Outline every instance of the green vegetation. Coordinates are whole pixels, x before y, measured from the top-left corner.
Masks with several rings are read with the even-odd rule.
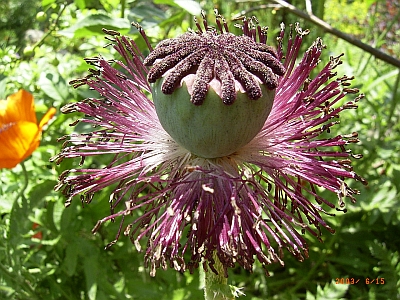
[[[44,130],[40,146],[25,163],[11,170],[0,169],[0,299],[7,299],[203,299],[203,293],[199,274],[179,273],[173,270],[159,270],[155,278],[149,277],[149,270],[143,267],[143,253],[138,253],[127,237],[121,237],[117,243],[107,250],[103,248],[113,240],[119,226],[118,222],[105,224],[96,236],[90,232],[97,221],[109,213],[108,199],[111,189],[105,189],[87,208],[76,198],[68,208],[64,207],[65,198],[53,189],[61,172],[79,165],[79,159],[66,161],[57,166],[48,160],[60,151],[61,145],[56,139],[72,132],[73,128],[68,125],[80,116],[76,114],[63,115],[59,110],[63,105],[90,96],[92,92],[83,88],[74,90],[67,82],[86,74],[88,67],[83,58],[100,54],[111,59],[113,51],[102,47],[106,44],[101,28],[114,29],[133,37],[145,54],[146,47],[137,31],[130,23],[139,22],[146,31],[152,44],[166,37],[172,37],[194,27],[192,14],[199,14],[200,6],[209,13],[210,22],[215,7],[229,20],[243,12],[257,16],[261,24],[268,25],[272,43],[282,21],[287,24],[299,21],[302,27],[312,30],[304,45],[310,45],[318,34],[327,46],[324,56],[324,62],[332,55],[344,53],[343,64],[337,70],[341,75],[356,76],[351,85],[358,88],[367,96],[359,102],[359,109],[345,112],[334,130],[343,134],[358,131],[361,142],[352,146],[352,152],[364,155],[353,163],[354,170],[369,181],[369,186],[353,185],[361,191],[356,204],[348,203],[346,213],[337,212],[335,217],[326,216],[325,220],[336,230],[335,235],[323,231],[323,243],[306,234],[310,249],[309,258],[301,263],[285,252],[285,266],[271,265],[269,269],[270,277],[258,266],[251,274],[237,267],[229,273],[229,283],[238,287],[246,294],[239,299],[398,299],[400,292],[400,105],[400,70],[347,42],[326,32],[321,28],[270,3],[274,1],[239,1],[205,0],[201,1],[155,0],[151,1],[141,0],[69,0],[64,2],[59,0],[2,0],[0,7],[0,100],[24,88],[34,94],[38,119],[52,106],[58,109],[57,115]],[[399,60],[399,1],[326,0],[313,2],[313,14],[339,29]],[[303,0],[290,1],[300,10],[306,10]],[[109,158],[103,157],[90,163],[94,166],[105,164]],[[332,202],[338,201],[327,193],[326,197]]]

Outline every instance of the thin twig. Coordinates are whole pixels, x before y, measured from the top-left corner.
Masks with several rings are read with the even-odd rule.
[[[33,49],[34,49],[41,46],[44,42],[47,37],[51,35],[55,30],[56,32],[56,26],[59,21],[61,16],[67,7],[67,5],[65,4],[63,4],[59,7],[61,7],[56,19],[52,22],[52,26],[51,27],[42,37],[38,42],[33,45]]]
[[[268,0],[281,6],[300,17],[309,21],[321,27],[326,31],[358,47],[371,54],[377,58],[388,63],[400,68],[400,60],[397,59],[369,45],[364,43],[357,39],[341,31],[334,28],[326,22],[322,20],[314,15],[310,15],[298,9],[294,6],[282,0]]]
[[[311,0],[305,0],[306,12],[310,15],[314,15],[312,11],[312,5]]]
[[[362,42],[356,38],[353,37],[337,29],[332,27],[331,25],[312,14],[309,14],[298,9],[294,6],[282,0],[268,0],[273,4],[283,8],[300,17],[315,24],[320,27],[327,32],[332,34],[369,53],[375,57],[400,69],[400,60],[385,53],[380,50]],[[259,9],[266,8],[272,6],[267,4],[258,6]]]

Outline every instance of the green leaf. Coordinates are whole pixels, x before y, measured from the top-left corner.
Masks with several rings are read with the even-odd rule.
[[[154,4],[161,5],[165,5],[176,6],[175,1],[173,0],[154,0]]]
[[[317,292],[315,296],[313,295],[308,291],[307,290],[307,295],[306,300],[331,300],[329,299],[335,300],[344,299],[346,298],[343,298],[347,291],[349,287],[349,285],[345,284],[336,284],[334,280],[330,283],[326,284],[324,288],[322,288],[319,284],[317,287]]]
[[[15,200],[11,197],[0,197],[0,214],[10,213],[9,212],[11,211],[14,201]]]
[[[94,300],[96,299],[97,289],[97,285],[98,263],[98,256],[96,255],[91,255],[93,256],[86,257],[84,261],[84,270],[86,282],[87,293],[90,300]]]
[[[45,224],[48,229],[52,232],[56,234],[58,234],[58,230],[56,225],[54,221],[54,215],[56,202],[52,201],[49,201],[47,204],[47,208],[45,212]]]
[[[140,24],[144,29],[153,28],[159,26],[160,22],[164,21],[167,17],[166,13],[162,10],[156,7],[147,5],[143,3],[139,3],[139,4],[130,9],[128,18],[135,21],[140,23]],[[136,34],[137,32],[136,28],[132,26],[130,34]]]
[[[40,201],[52,191],[57,182],[53,180],[47,180],[34,186],[31,190],[29,194],[30,206],[30,208],[36,207]]]
[[[174,0],[175,3],[180,7],[188,12],[192,15],[200,15],[201,13],[201,8],[200,4],[195,1],[191,0]]]
[[[76,270],[77,263],[78,259],[78,253],[79,245],[76,243],[71,243],[67,246],[65,256],[63,261],[63,265],[62,265],[66,272],[69,276],[73,276]]]
[[[400,291],[400,285],[399,287],[400,277],[400,260],[398,251],[394,252],[388,249],[385,244],[378,243],[377,241],[367,243],[372,255],[377,259],[379,263],[373,268],[378,274],[370,274],[369,277],[375,280],[375,283],[380,283],[383,285],[376,284],[372,286],[377,289],[376,290],[381,292],[382,290],[386,291],[387,299],[395,299]]]
[[[74,0],[75,5],[81,10],[85,9],[86,7],[86,1],[84,0]]]
[[[29,227],[27,222],[28,216],[30,211],[27,199],[25,197],[21,197],[21,198],[14,201],[10,217],[10,223],[8,237],[9,235],[9,241],[12,247],[16,247],[16,246],[21,244],[21,234],[27,231]]]
[[[364,212],[371,212],[371,217],[369,221],[369,225],[374,224],[382,213],[386,224],[389,223],[393,215],[398,209],[400,206],[398,200],[398,194],[392,183],[388,181],[379,187],[381,188],[375,192],[370,198],[371,199],[369,203],[367,201],[359,203]]]
[[[56,0],[42,0],[42,7],[46,7],[56,2]]]
[[[192,15],[200,15],[201,13],[201,8],[200,4],[195,1],[191,0],[155,0],[154,3],[157,4],[169,5],[170,6],[179,7],[183,9]]]
[[[121,0],[102,0],[100,1],[103,7],[107,12],[111,12],[114,9],[118,9],[119,6],[121,2]]]
[[[95,34],[104,34],[101,29],[105,28],[119,31],[123,34],[127,33],[131,27],[130,22],[126,19],[117,18],[113,18],[107,15],[98,13],[100,14],[96,14],[90,15],[79,21],[74,25],[66,29],[59,32],[59,34],[63,35],[70,38],[77,38],[86,37]]]
[[[0,80],[0,99],[6,99],[7,95],[6,94],[6,77]]]
[[[182,289],[177,289],[173,291],[172,299],[175,300],[183,300],[185,296],[185,289],[181,288]]]
[[[41,73],[38,83],[38,84],[46,95],[53,99],[61,102],[65,102],[68,98],[69,93],[69,89],[65,81],[60,74],[56,73],[44,72],[46,73]]]

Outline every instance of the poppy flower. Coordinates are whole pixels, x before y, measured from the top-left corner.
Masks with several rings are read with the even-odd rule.
[[[40,144],[40,139],[43,126],[56,114],[56,108],[50,108],[38,124],[35,112],[33,96],[28,92],[24,90],[19,90],[18,92],[7,97],[7,100],[0,100],[0,143],[1,147],[0,158],[0,168],[13,168],[32,154]]]
[[[322,215],[331,215],[330,208],[345,210],[345,198],[353,202],[358,191],[348,185],[346,179],[365,182],[350,166],[352,159],[361,157],[345,149],[348,144],[358,142],[357,133],[329,137],[331,127],[336,125],[341,111],[356,108],[360,95],[344,100],[346,94],[357,94],[359,90],[349,87],[351,78],[345,76],[338,78],[334,70],[341,62],[341,55],[332,58],[316,73],[325,44],[318,38],[300,58],[300,48],[307,33],[297,25],[287,30],[282,25],[277,50],[267,44],[266,29],[259,26],[254,18],[243,18],[240,25],[242,35],[232,34],[225,20],[217,14],[216,27],[210,27],[204,17],[203,25],[196,23],[197,28],[178,37],[162,41],[153,49],[142,29],[138,27],[151,52],[145,59],[133,40],[114,31],[104,30],[118,55],[112,62],[99,56],[85,60],[94,67],[86,77],[71,82],[75,87],[87,85],[101,96],[69,104],[62,109],[63,113],[80,112],[85,115],[78,121],[90,124],[94,127],[92,132],[71,134],[60,139],[65,140],[61,153],[51,159],[56,162],[79,157],[84,165],[84,158],[110,154],[109,163],[103,167],[78,167],[61,173],[56,190],[61,190],[67,197],[66,206],[78,195],[84,203],[90,203],[93,197],[109,186],[115,187],[109,198],[111,212],[97,223],[92,232],[97,231],[103,223],[120,219],[120,229],[112,246],[122,233],[130,238],[138,250],[142,250],[142,240],[146,240],[145,261],[153,277],[157,268],[172,267],[179,271],[194,270],[201,264],[215,271],[217,259],[221,262],[223,275],[236,264],[251,271],[256,259],[265,267],[274,262],[283,263],[284,248],[301,260],[307,257],[308,247],[303,235],[307,232],[317,237],[321,236],[321,227],[334,232]],[[338,203],[331,203],[319,195],[320,187],[337,195]]]

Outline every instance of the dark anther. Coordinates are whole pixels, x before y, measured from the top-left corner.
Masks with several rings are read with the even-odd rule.
[[[102,31],[106,34],[113,36],[120,36],[120,33],[117,31],[107,29],[103,28],[102,27]]]
[[[195,74],[191,99],[194,104],[201,105],[205,98],[209,88],[210,81],[216,78],[221,84],[221,95],[223,103],[230,105],[236,100],[235,81],[239,82],[248,95],[250,99],[256,100],[262,96],[261,83],[271,90],[275,89],[278,84],[278,76],[284,75],[285,69],[277,57],[275,50],[271,47],[256,41],[257,37],[254,31],[249,28],[249,21],[253,24],[258,24],[257,19],[243,19],[245,24],[242,28],[244,35],[239,36],[229,33],[225,20],[216,11],[217,28],[212,28],[206,22],[204,13],[202,13],[204,30],[195,18],[195,22],[198,32],[188,32],[178,37],[160,42],[144,61],[145,66],[152,66],[148,74],[148,80],[151,84],[163,77],[164,80],[161,87],[162,93],[171,94],[180,86],[182,78],[190,74]],[[265,43],[266,37],[258,26],[259,35],[258,39]]]

